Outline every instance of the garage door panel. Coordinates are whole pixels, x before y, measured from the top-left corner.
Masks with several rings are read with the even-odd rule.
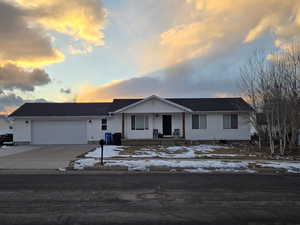
[[[86,121],[32,121],[32,143],[35,144],[87,144],[86,129]]]

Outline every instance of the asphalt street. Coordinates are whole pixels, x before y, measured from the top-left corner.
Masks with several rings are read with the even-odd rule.
[[[247,224],[251,225],[262,224],[300,224],[300,175],[258,175],[246,174],[242,175],[234,174],[134,174],[123,173],[125,174],[106,174],[82,175],[78,174],[68,175],[42,174],[11,175],[5,174],[0,174],[0,225],[40,225],[45,224],[50,225],[127,224],[138,224],[142,225],[153,224],[203,224],[208,225],[217,224],[240,225]]]

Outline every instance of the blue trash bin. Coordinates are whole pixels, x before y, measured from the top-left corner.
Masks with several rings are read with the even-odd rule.
[[[105,144],[108,145],[112,144],[112,133],[105,133]]]

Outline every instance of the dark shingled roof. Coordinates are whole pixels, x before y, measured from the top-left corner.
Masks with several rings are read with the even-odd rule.
[[[105,115],[109,113],[117,110],[142,100],[143,99],[114,99],[112,103],[27,103],[23,105],[9,116],[21,116],[25,117],[38,116],[92,116]],[[167,100],[171,101],[179,105],[181,105],[194,111],[251,111],[252,109],[249,104],[245,102],[242,98],[167,98]]]
[[[194,111],[251,111],[252,109],[249,104],[245,102],[242,98],[170,98],[166,100],[168,100],[180,105],[181,105]]]
[[[20,116],[24,117],[29,116],[27,117],[36,116],[96,116],[108,114],[107,113],[111,103],[26,103],[12,113],[10,116]]]

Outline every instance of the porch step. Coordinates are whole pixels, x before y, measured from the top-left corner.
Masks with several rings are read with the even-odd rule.
[[[173,139],[169,138],[171,139],[155,139],[151,140],[147,139],[129,139],[131,140],[123,139],[122,141],[122,145],[126,146],[130,146],[132,145],[136,146],[153,145],[164,145],[168,146],[177,145],[184,145],[189,143],[189,141],[182,139]]]

